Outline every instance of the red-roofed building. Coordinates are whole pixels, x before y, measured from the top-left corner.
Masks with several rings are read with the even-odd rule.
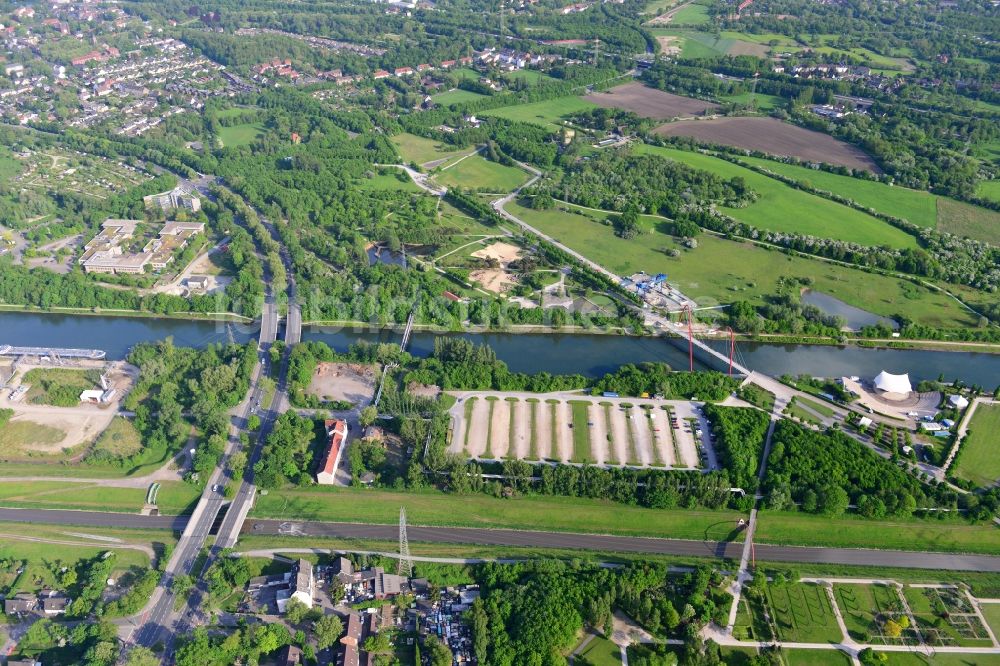
[[[336,472],[348,437],[348,426],[346,421],[327,419],[325,423],[326,432],[330,440],[322,464],[316,475],[317,483],[323,485],[331,485],[335,483]]]
[[[440,67],[444,69],[448,69],[452,67],[456,64],[456,60],[445,60],[440,63]]]
[[[392,75],[387,71],[383,70],[379,70],[374,73],[373,78],[377,80],[386,78]]]
[[[394,72],[397,77],[400,77],[410,75],[414,73],[414,70],[410,67],[402,67],[394,69]]]

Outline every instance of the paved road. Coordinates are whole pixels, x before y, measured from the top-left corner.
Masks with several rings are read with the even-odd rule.
[[[411,526],[407,529],[410,540],[416,542],[477,544],[491,546],[515,546],[556,548],[738,559],[741,555],[742,543],[585,534],[491,529]],[[860,549],[778,546],[756,543],[756,558],[762,561],[823,564],[838,564],[950,570],[1000,572],[1000,558],[995,556]],[[188,517],[148,516],[97,512],[36,509],[0,509],[0,521],[85,526],[180,530],[186,523]],[[250,518],[243,532],[264,535],[289,535],[394,541],[398,539],[398,526],[257,519]]]

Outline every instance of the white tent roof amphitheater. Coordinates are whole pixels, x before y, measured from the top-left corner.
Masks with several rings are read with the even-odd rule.
[[[889,393],[908,394],[912,389],[908,374],[897,375],[891,374],[883,370],[874,380],[874,384],[875,388],[881,391]]]

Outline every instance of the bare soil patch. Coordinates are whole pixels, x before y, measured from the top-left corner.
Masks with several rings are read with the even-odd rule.
[[[736,41],[727,51],[727,55],[733,56],[746,55],[763,58],[767,57],[770,49],[767,45],[741,41]]]
[[[497,269],[482,269],[473,271],[469,275],[471,280],[480,283],[485,290],[500,294],[505,292],[513,285],[518,284],[512,273]]]
[[[806,129],[772,118],[750,117],[727,117],[704,120],[680,121],[663,125],[653,131],[668,136],[687,136],[702,141],[766,152],[774,155],[795,157],[806,160],[833,164],[876,172],[880,172],[874,160],[860,149],[822,133]]]
[[[520,258],[524,251],[518,246],[503,242],[497,242],[472,253],[471,256],[484,259],[495,259],[500,265],[504,266]]]
[[[631,111],[642,117],[657,119],[666,119],[701,115],[719,108],[716,104],[702,100],[676,95],[652,88],[636,82],[632,82],[615,87],[605,91],[587,95],[584,99],[599,106],[607,108],[615,107]]]
[[[524,400],[520,400],[513,404],[514,416],[514,430],[511,436],[511,446],[508,454],[518,459],[526,459],[529,457],[531,436],[531,404]]]
[[[612,458],[611,462],[615,462],[619,464],[628,464],[628,450],[629,444],[628,423],[624,409],[618,406],[612,406],[610,409],[610,426],[612,441]]]
[[[597,465],[606,465],[608,456],[608,447],[607,428],[605,420],[605,408],[599,404],[593,403],[587,407],[589,420],[595,425],[590,429],[590,435],[592,454]]]
[[[657,36],[656,39],[660,47],[662,53],[666,55],[679,55],[682,49],[677,45],[678,37],[674,36]]]
[[[318,365],[311,382],[306,392],[324,401],[346,401],[356,404],[361,404],[372,398],[375,386],[375,366],[360,364],[336,363],[325,362]]]

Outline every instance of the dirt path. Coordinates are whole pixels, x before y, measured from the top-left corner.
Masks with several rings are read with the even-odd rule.
[[[557,450],[552,453],[556,454],[562,461],[567,462],[571,460],[573,456],[573,448],[572,433],[567,424],[572,423],[572,414],[570,405],[566,401],[561,401],[555,406],[556,424]]]
[[[670,425],[669,424],[669,418],[666,412],[659,409],[654,410],[656,417],[653,423],[654,433],[654,438],[659,452],[660,460],[667,466],[674,467],[676,463]]]
[[[554,457],[552,449],[552,413],[551,406],[543,401],[535,403],[536,416],[534,422],[535,434],[539,458],[543,460],[550,459]]]
[[[511,446],[513,456],[522,460],[528,458],[530,452],[531,430],[531,424],[530,411],[531,405],[524,400],[519,400],[513,404],[514,416],[514,431],[511,436]]]
[[[653,457],[651,439],[651,434],[646,410],[634,405],[631,410],[632,419],[633,437],[635,444],[637,457],[643,466],[650,466],[653,462]]]
[[[510,443],[510,402],[503,399],[493,401],[490,435],[490,446],[489,448],[492,452],[492,457],[496,459],[504,458],[507,455]]]
[[[468,445],[468,452],[471,457],[480,458],[484,456],[487,446],[489,415],[490,403],[484,399],[477,399],[473,407],[469,426]]]
[[[610,409],[610,428],[612,439],[612,459],[619,464],[627,464],[628,460],[628,445],[629,441],[628,426],[626,414],[620,407],[612,406]]]
[[[590,429],[591,453],[595,460],[597,465],[605,465],[608,458],[608,444],[605,414],[605,408],[596,403],[592,403],[588,408],[588,420],[594,424]]]

